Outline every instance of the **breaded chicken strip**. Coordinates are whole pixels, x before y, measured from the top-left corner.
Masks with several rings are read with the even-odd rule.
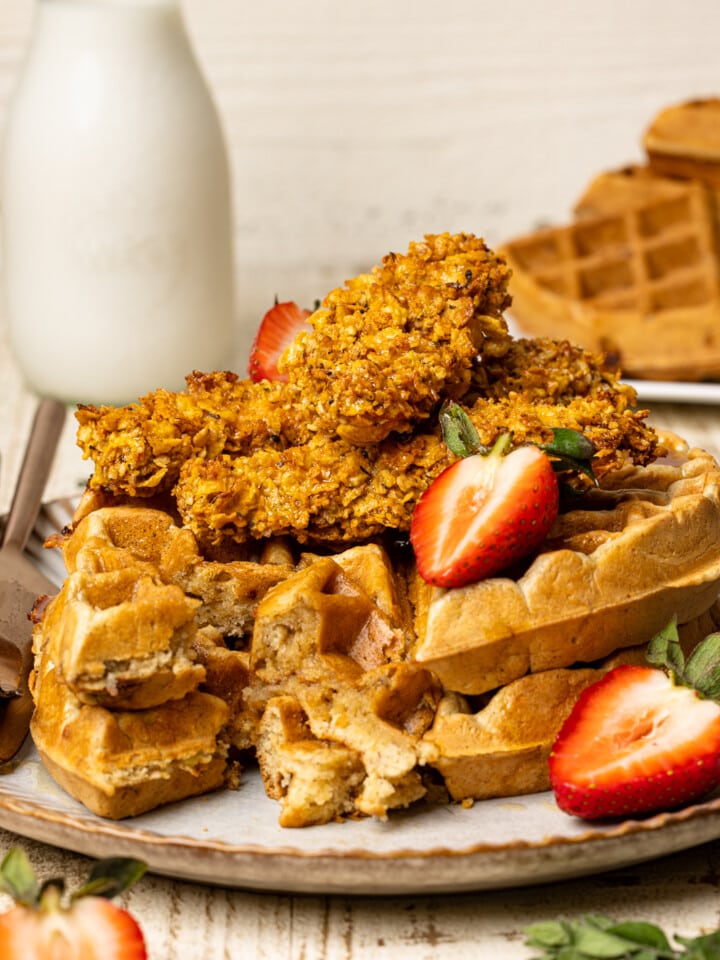
[[[183,521],[208,550],[289,533],[299,541],[358,542],[390,530],[406,533],[417,498],[452,459],[439,433],[436,414],[443,399],[462,400],[487,447],[503,432],[512,432],[515,443],[550,441],[553,426],[580,429],[596,446],[595,471],[598,478],[629,460],[642,465],[655,458],[656,435],[644,422],[646,413],[634,411],[635,393],[604,366],[603,360],[568,344],[546,340],[512,340],[500,313],[508,305],[506,267],[476,237],[442,234],[411,245],[407,255],[389,255],[380,266],[331,293],[311,319],[313,331],[299,335],[283,359],[290,381],[253,383],[228,373],[192,374],[183,394],[159,390],[125,408],[80,407],[78,443],[96,465],[90,488],[130,498],[172,493]]]
[[[298,415],[313,424],[313,429],[360,444],[376,443],[394,432],[405,433],[434,413],[441,398],[459,399],[468,391],[476,358],[503,356],[512,341],[502,314],[511,301],[506,289],[510,273],[504,261],[491,252],[481,239],[465,234],[454,235],[427,235],[422,242],[411,243],[407,255],[390,254],[369,274],[360,276],[328,295],[320,308],[308,319],[314,330],[299,334],[279,365],[288,373],[290,387],[297,390]]]
[[[247,456],[225,456],[210,460],[192,459],[184,465],[174,494],[183,523],[190,528],[204,547],[210,549],[274,535],[290,535],[299,541],[356,542],[381,535],[385,531],[408,532],[414,506],[429,483],[455,459],[437,431],[390,439],[362,448],[338,439],[328,440],[319,435],[306,444],[282,451],[259,450]],[[490,446],[502,432],[512,431],[516,443],[551,441],[553,427],[568,427],[582,431],[596,447],[594,469],[598,479],[630,460],[639,464],[651,462],[655,455],[655,435],[643,423],[644,413],[616,409],[609,400],[577,397],[566,403],[529,403],[507,398],[478,400],[468,412],[484,444]]]
[[[81,405],[76,412],[78,423],[77,441],[85,457],[95,462],[95,472],[90,484],[94,487],[134,497],[151,496],[170,490],[177,480],[182,463],[194,457],[211,458],[224,453],[245,454],[257,448],[281,449],[292,442],[305,442],[311,435],[309,431],[293,432],[298,425],[296,417],[288,413],[290,406],[284,384],[265,382],[256,384],[230,373],[201,374],[196,372],[187,377],[187,391],[175,393],[159,389],[133,404],[118,408]]]
[[[77,410],[79,447],[96,463],[92,486],[131,496],[151,496],[173,487],[182,464],[191,457],[211,458],[224,453],[249,453],[258,448],[282,448],[307,442],[312,435],[323,434],[360,444],[375,443],[394,431],[408,432],[433,414],[442,398],[459,398],[469,389],[475,357],[501,357],[512,341],[501,313],[511,301],[507,293],[508,268],[481,240],[471,236],[442,234],[411,245],[406,255],[389,254],[380,266],[329,294],[321,308],[309,318],[314,331],[300,335],[285,357],[289,383],[253,383],[229,373],[193,374],[187,378],[187,392],[177,393],[159,390],[124,408],[82,406]]]
[[[513,340],[500,358],[487,358],[473,369],[473,384],[464,401],[481,396],[487,399],[520,397],[524,403],[531,403],[536,399],[548,403],[565,403],[580,396],[608,400],[619,412],[637,405],[637,395],[632,387],[619,381],[617,372],[608,367],[603,356],[593,354],[565,340],[520,338]]]

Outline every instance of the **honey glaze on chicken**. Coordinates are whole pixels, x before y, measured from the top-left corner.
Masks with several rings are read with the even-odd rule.
[[[85,456],[96,462],[89,488],[122,498],[146,498],[169,494],[182,521],[208,551],[285,534],[302,543],[348,544],[367,540],[389,531],[407,532],[415,503],[432,480],[455,459],[444,444],[437,425],[437,413],[444,399],[461,401],[486,445],[508,430],[517,442],[547,442],[554,427],[570,427],[584,433],[596,447],[594,470],[598,479],[629,462],[644,466],[656,457],[657,438],[645,421],[648,412],[635,410],[636,396],[603,361],[563,341],[512,339],[502,314],[510,303],[508,266],[477,237],[445,233],[411,243],[407,255],[389,254],[378,266],[331,292],[309,319],[312,330],[300,333],[281,360],[289,382],[250,382],[227,372],[190,374],[185,392],[156,391],[125,408],[84,406],[78,409],[78,442]]]

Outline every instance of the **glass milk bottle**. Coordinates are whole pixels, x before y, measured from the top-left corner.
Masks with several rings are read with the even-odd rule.
[[[71,401],[120,404],[134,399],[159,386],[182,390],[185,373],[232,368],[234,311],[231,195],[226,154],[218,117],[191,48],[177,3],[170,0],[38,0],[34,33],[9,114],[5,133],[2,196],[4,310],[13,351],[29,385],[40,393]]]

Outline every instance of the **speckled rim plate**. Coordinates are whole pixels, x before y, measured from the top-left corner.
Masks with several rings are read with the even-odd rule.
[[[652,381],[648,380],[625,379],[625,382],[633,386],[637,393],[638,399],[641,403],[659,402],[716,405],[720,404],[720,383],[714,382]]]
[[[122,855],[143,858],[151,871],[179,879],[254,890],[319,894],[408,895],[505,888],[568,879],[634,864],[676,852],[720,837],[720,796],[680,810],[643,819],[591,825],[565,815],[557,808],[550,793],[478,802],[472,806],[420,804],[383,822],[368,818],[291,831],[277,825],[278,805],[265,796],[257,770],[245,771],[238,791],[222,791],[174,804],[128,820],[114,822],[94,816],[57,786],[43,767],[31,742],[27,742],[16,762],[0,774],[0,826],[15,833],[95,857]],[[72,503],[63,500],[46,508],[28,550],[47,574],[62,577],[58,556],[41,551],[43,536],[67,522]]]

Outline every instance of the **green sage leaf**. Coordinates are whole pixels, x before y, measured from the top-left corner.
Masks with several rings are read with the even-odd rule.
[[[0,865],[0,889],[9,894],[19,903],[29,906],[38,904],[39,886],[30,862],[24,850],[18,847],[13,847],[8,852]]]
[[[604,930],[585,925],[575,929],[573,943],[581,953],[593,958],[620,958],[628,956],[630,945],[626,939]]]
[[[568,933],[567,925],[557,921],[549,921],[534,924],[525,929],[525,933],[528,938],[528,945],[546,947],[557,947],[571,943],[569,931]]]
[[[613,925],[609,930],[614,934],[641,945],[651,947],[657,950],[662,950],[666,951],[671,949],[670,944],[664,932],[656,925],[640,921],[630,921]]]
[[[140,879],[146,871],[147,867],[145,863],[137,859],[116,857],[97,861],[90,870],[84,884],[71,895],[73,900],[83,896],[91,895],[104,897],[110,899],[122,893]]]
[[[676,935],[675,940],[687,948],[682,955],[682,960],[720,960],[720,930],[695,938],[686,938]]]

